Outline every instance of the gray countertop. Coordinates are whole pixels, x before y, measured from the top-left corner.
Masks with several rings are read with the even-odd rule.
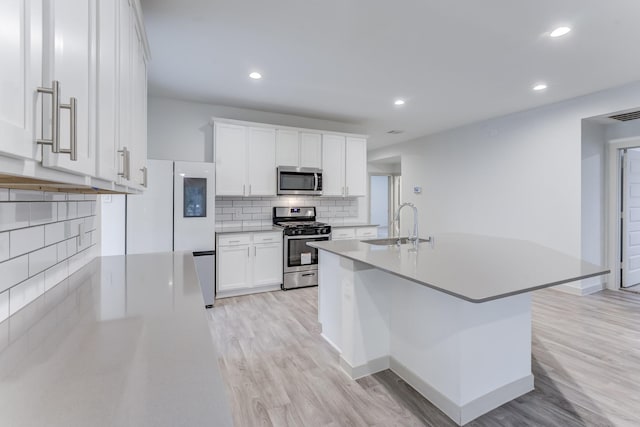
[[[215,230],[216,234],[236,233],[251,232],[262,232],[277,231],[281,232],[282,230],[281,228],[275,227],[271,225],[261,226],[239,227],[216,227]]]
[[[217,363],[217,356],[209,330],[201,292],[190,253],[162,253],[99,258],[0,324],[0,426],[200,426],[204,425],[231,426],[232,422],[226,394]]]
[[[430,243],[421,243],[415,252],[413,245],[389,246],[375,246],[355,240],[349,240],[307,243],[308,245],[357,261],[471,302],[483,302],[590,277],[610,273],[607,269],[528,241],[494,237],[452,233],[435,235],[433,247]]]

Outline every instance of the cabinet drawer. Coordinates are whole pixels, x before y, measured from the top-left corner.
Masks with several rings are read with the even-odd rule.
[[[363,227],[361,228],[357,228],[356,231],[356,237],[361,238],[372,238],[377,237],[377,228],[375,227]]]
[[[352,228],[335,228],[333,229],[332,230],[332,238],[333,240],[337,240],[354,239],[355,237],[355,230]]]
[[[250,242],[250,233],[244,233],[242,234],[235,234],[223,235],[218,238],[218,246],[227,246],[248,245]]]
[[[266,232],[264,233],[254,233],[253,239],[254,243],[272,243],[281,242],[283,239],[281,232]]]

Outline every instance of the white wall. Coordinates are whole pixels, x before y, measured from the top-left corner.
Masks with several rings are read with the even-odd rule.
[[[448,231],[473,233],[530,240],[577,257],[582,257],[582,119],[633,108],[640,106],[640,82],[547,106],[485,121],[370,152],[369,161],[396,155],[402,156],[403,201],[415,202],[420,212],[420,229],[422,235]],[[422,195],[415,195],[409,190],[416,183],[424,188]],[[597,204],[600,199],[596,197],[590,203]]]
[[[218,117],[288,126],[356,133],[366,133],[362,127],[357,125],[290,115],[191,102],[159,97],[148,97],[148,157],[152,159],[195,161],[213,161],[212,139],[210,121],[213,116]]]

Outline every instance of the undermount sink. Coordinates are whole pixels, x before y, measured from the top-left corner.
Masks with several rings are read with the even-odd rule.
[[[381,239],[363,240],[360,242],[373,245],[380,246],[392,246],[397,245],[398,240],[400,240],[400,244],[404,244],[411,243],[406,236],[399,238],[389,238]],[[424,239],[418,239],[419,242],[427,242],[430,240]]]

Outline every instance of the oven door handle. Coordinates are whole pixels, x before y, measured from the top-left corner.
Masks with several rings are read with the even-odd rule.
[[[285,236],[285,240],[292,240],[311,239],[316,239],[320,238],[323,240],[330,240],[330,235],[324,234],[322,235],[310,235],[290,236]]]

